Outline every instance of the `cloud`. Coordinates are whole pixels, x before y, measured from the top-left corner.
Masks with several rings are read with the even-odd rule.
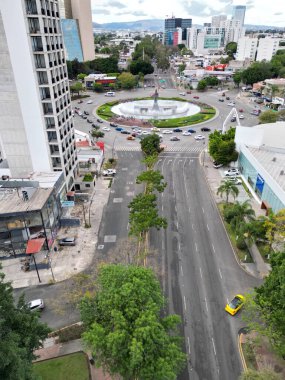
[[[275,16],[283,15],[283,12],[278,12],[274,13],[274,17]]]
[[[114,14],[117,16],[119,16],[128,14],[132,16],[141,17],[147,16],[149,15],[142,11],[125,11],[123,12],[118,12]]]
[[[106,3],[106,7],[107,6],[118,8],[125,8],[128,6],[123,3],[119,1],[115,0],[110,0]]]
[[[95,15],[109,15],[111,14],[109,10],[105,9],[101,9],[95,8],[97,9],[93,9],[92,12]]]

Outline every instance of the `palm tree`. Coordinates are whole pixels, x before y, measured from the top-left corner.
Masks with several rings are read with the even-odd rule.
[[[241,226],[245,220],[250,221],[252,221],[255,217],[255,212],[252,208],[251,203],[250,205],[249,200],[246,200],[246,201],[242,203],[236,202],[234,206],[232,211],[234,215],[234,216],[231,222],[231,225],[235,231],[237,231],[240,225]]]
[[[217,191],[217,195],[221,194],[222,197],[224,193],[226,196],[226,203],[228,203],[228,199],[230,194],[235,198],[238,196],[239,192],[239,191],[236,185],[230,180],[223,180]]]

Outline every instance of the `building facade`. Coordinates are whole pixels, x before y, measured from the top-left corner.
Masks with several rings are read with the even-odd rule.
[[[182,34],[182,41],[186,42],[187,38],[187,28],[191,28],[192,26],[192,19],[185,19],[172,17],[172,18],[165,19],[164,36],[164,44],[168,46],[172,46],[174,41],[174,34],[177,30],[177,28],[181,28]]]
[[[32,172],[40,172],[63,171],[67,190],[72,189],[77,171],[77,161],[72,113],[66,63],[59,15],[58,0],[23,0],[14,2],[12,8],[10,0],[2,0],[0,5],[0,134],[6,157],[12,177],[19,178],[25,178]]]
[[[258,40],[257,38],[243,37],[238,40],[237,48],[236,57],[235,57],[237,61],[243,61],[247,59],[251,60],[249,61],[254,61],[256,57],[257,50]]]
[[[76,59],[80,62],[84,61],[83,60],[83,57],[81,43],[79,35],[79,31],[77,21],[73,19],[61,19],[61,23],[63,35],[64,43],[66,58],[68,60],[72,60]]]
[[[263,38],[260,38],[259,41],[256,59],[256,61],[262,61],[264,60],[269,62],[279,49],[285,49],[285,46],[280,46],[281,42],[285,43],[285,38],[278,38],[267,37]]]

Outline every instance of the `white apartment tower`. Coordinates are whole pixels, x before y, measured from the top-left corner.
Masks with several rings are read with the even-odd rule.
[[[58,0],[1,0],[0,5],[0,134],[5,154],[12,177],[27,177],[32,172],[43,172],[60,171],[64,173],[67,191],[72,188],[77,170],[77,161],[74,130],[67,72],[60,23],[58,4]]]
[[[211,27],[214,28],[219,28],[221,23],[222,22],[227,20],[227,16],[225,15],[219,15],[215,16],[212,16]]]
[[[237,61],[242,61],[247,60],[254,61],[256,56],[258,42],[258,38],[251,38],[247,36],[248,37],[243,37],[238,40],[237,48],[236,57],[235,57]]]
[[[279,38],[266,37],[264,38],[260,38],[259,40],[259,44],[256,59],[256,61],[261,61],[266,60],[264,61],[269,61],[272,59],[273,55],[275,55],[278,50],[284,49],[284,46],[279,46],[280,42],[284,42],[284,37],[283,39]]]

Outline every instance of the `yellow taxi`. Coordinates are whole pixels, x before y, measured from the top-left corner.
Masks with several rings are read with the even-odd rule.
[[[226,305],[225,309],[229,314],[234,315],[243,307],[245,301],[245,297],[242,295],[238,294]]]

